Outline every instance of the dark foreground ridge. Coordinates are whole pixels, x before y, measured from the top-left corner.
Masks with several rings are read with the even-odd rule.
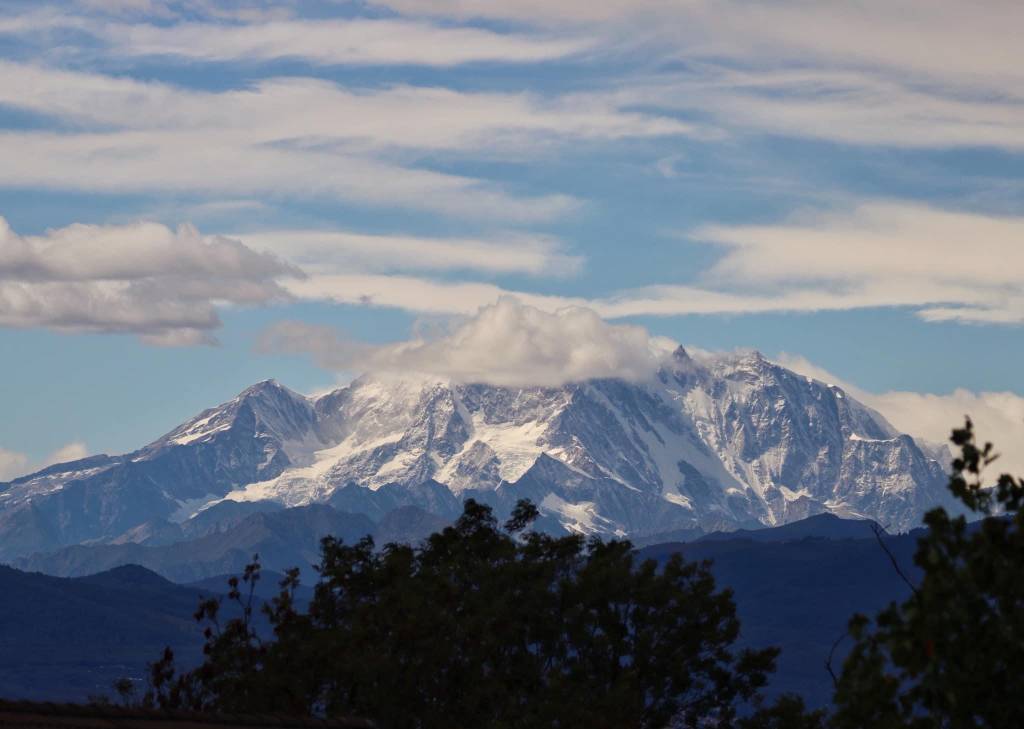
[[[260,727],[276,727],[298,729],[317,727],[325,729],[371,729],[373,723],[358,719],[342,719],[322,720],[275,716],[215,715],[186,712],[152,711],[108,705],[86,705],[0,701],[0,727],[82,729],[102,729],[113,728],[136,729],[199,729],[203,727],[213,727],[245,729]]]
[[[147,666],[167,644],[186,665],[201,660],[202,629],[192,618],[199,597],[227,591],[227,573],[188,585],[175,584],[138,565],[126,565],[98,574],[68,579],[0,567],[0,592],[17,598],[0,602],[0,697],[81,702],[91,695],[109,693],[113,681],[123,676],[142,681]],[[678,551],[689,560],[709,559],[718,586],[733,588],[743,629],[739,643],[749,647],[783,646],[777,670],[766,691],[771,697],[790,690],[802,694],[811,706],[826,705],[833,689],[822,662],[853,612],[873,613],[894,600],[903,600],[908,592],[874,537],[869,524],[821,515],[781,527],[728,534],[715,534],[695,542],[655,544],[638,549],[638,557],[662,562]],[[902,565],[917,577],[912,558],[917,533],[885,538]],[[262,541],[238,552],[239,560],[255,551],[280,570],[298,552],[293,547],[276,556],[268,543]],[[257,598],[266,600],[275,595],[280,576],[266,570],[257,588]],[[312,597],[312,581],[306,581],[299,597],[306,602]],[[19,626],[33,624],[33,631],[20,630]],[[109,630],[111,625],[118,626],[116,639]]]

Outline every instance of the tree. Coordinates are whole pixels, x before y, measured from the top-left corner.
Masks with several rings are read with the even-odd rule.
[[[962,454],[954,460],[950,490],[970,511],[986,518],[972,525],[962,516],[951,517],[942,507],[925,514],[926,534],[919,541],[914,560],[924,575],[908,600],[883,611],[873,620],[856,615],[849,625],[856,644],[846,660],[836,689],[834,725],[839,729],[964,728],[1019,726],[1024,720],[1024,695],[1017,684],[1024,667],[1024,502],[1024,481],[1004,473],[991,488],[985,486],[983,471],[996,459],[991,443],[978,447],[970,419],[962,429],[954,430],[952,439]]]
[[[209,623],[205,661],[201,667],[178,676],[169,653],[154,665],[148,704],[207,711],[368,717],[387,729],[450,727],[744,727],[820,727],[819,715],[804,715],[802,703],[791,698],[757,715],[737,718],[743,704],[757,700],[778,650],[733,650],[740,628],[730,591],[718,591],[706,564],[687,563],[678,554],[660,567],[650,560],[638,564],[629,542],[552,536],[526,530],[538,512],[529,502],[521,501],[503,530],[488,507],[468,500],[457,523],[432,536],[420,547],[391,544],[378,551],[369,537],[351,546],[331,538],[323,540],[319,582],[307,611],[295,607],[296,570],[287,575],[280,596],[264,608],[274,632],[273,640],[261,641],[253,627],[251,589],[259,568],[249,569],[242,581],[251,587],[248,601],[233,582],[231,597],[242,606],[242,615],[220,628],[217,601],[203,603],[197,616]]]

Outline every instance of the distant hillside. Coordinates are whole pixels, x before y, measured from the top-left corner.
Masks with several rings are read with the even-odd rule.
[[[201,591],[178,585],[138,566],[126,566],[89,577],[65,579],[0,567],[0,698],[46,700],[85,700],[89,694],[109,693],[112,682],[123,675],[142,679],[148,662],[155,660],[167,644],[185,661],[191,662],[199,659],[202,642],[201,627],[192,619]]]
[[[823,665],[833,643],[844,631],[848,621],[855,612],[873,614],[892,601],[906,599],[909,590],[874,537],[851,539],[841,535],[868,526],[863,522],[846,522],[829,529],[839,537],[810,536],[792,539],[793,527],[804,527],[795,531],[810,531],[810,520],[774,529],[760,530],[732,539],[717,536],[685,544],[680,543],[656,545],[640,549],[640,556],[662,561],[679,551],[689,560],[710,560],[717,585],[733,589],[742,628],[741,644],[759,647],[779,645],[783,650],[768,693],[797,692],[813,705],[824,705],[831,699],[832,683]],[[885,537],[886,543],[910,579],[917,580],[920,575],[912,563],[918,532],[912,534]],[[844,642],[837,653],[837,669],[849,644]]]
[[[378,525],[365,516],[339,511],[327,504],[312,504],[307,506],[237,515],[232,514],[228,521],[205,524],[198,537],[170,543],[143,544],[132,543],[77,545],[46,554],[37,554],[17,560],[13,565],[21,569],[66,577],[77,577],[127,564],[138,564],[176,582],[192,583],[227,574],[239,574],[257,553],[264,568],[280,572],[293,567],[300,567],[307,582],[316,578],[311,566],[319,562],[320,540],[327,535],[335,536],[351,544],[368,535],[373,535],[381,545],[391,541],[414,542],[445,526],[449,521],[412,506],[402,507],[387,513]]]
[[[196,585],[179,586],[139,566],[125,566],[89,577],[65,579],[0,567],[0,694],[0,698],[20,697],[52,700],[83,699],[87,694],[108,691],[111,681],[123,675],[142,676],[146,666],[169,643],[186,661],[198,658],[201,639],[198,627],[191,619],[199,595],[225,591],[226,573],[208,576]],[[822,663],[854,611],[872,613],[891,601],[903,599],[908,591],[872,534],[867,538],[848,538],[869,529],[869,524],[818,516],[789,525],[724,538],[719,536],[694,542],[653,545],[639,550],[639,557],[661,560],[680,550],[688,560],[710,559],[719,586],[733,589],[743,629],[741,642],[753,646],[779,645],[784,649],[769,692],[797,691],[814,704],[828,703],[832,687]],[[912,562],[917,534],[884,537],[889,547],[911,579],[918,578]],[[394,516],[394,533],[434,525],[430,516],[418,510]],[[280,575],[267,570],[257,595],[264,599],[274,596]],[[304,520],[299,520],[290,534],[301,541]],[[181,561],[192,555],[187,545],[176,545]],[[299,599],[309,599],[312,580],[306,580]],[[144,548],[168,556],[175,548]],[[289,547],[277,557],[284,560],[295,548]],[[253,534],[251,525],[242,533]]]

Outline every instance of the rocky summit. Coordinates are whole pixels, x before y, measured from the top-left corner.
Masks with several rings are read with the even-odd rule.
[[[648,381],[593,380],[556,387],[519,388],[449,382],[427,377],[366,375],[327,395],[309,399],[271,380],[254,385],[229,402],[206,411],[151,444],[127,455],[94,457],[58,465],[0,485],[0,561],[75,544],[141,540],[191,522],[215,505],[254,503],[293,506],[323,503],[378,521],[394,509],[410,506],[447,519],[457,514],[465,497],[490,502],[501,515],[523,496],[540,506],[542,528],[631,537],[780,525],[819,513],[876,520],[890,530],[903,531],[917,525],[924,510],[948,502],[942,455],[894,430],[882,417],[837,387],[795,373],[755,353],[692,356],[681,348]]]

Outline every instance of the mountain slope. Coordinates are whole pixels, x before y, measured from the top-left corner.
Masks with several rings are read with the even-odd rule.
[[[206,503],[242,484],[279,475],[304,453],[322,445],[316,435],[316,420],[312,402],[270,380],[249,388],[232,401],[203,413],[151,444],[121,457],[98,456],[63,464],[0,485],[0,562],[34,552],[100,539],[111,539],[152,520],[182,521],[196,511],[193,505]]]
[[[771,677],[766,693],[770,696],[791,692],[799,694],[814,708],[829,705],[834,688],[824,665],[834,643],[845,631],[850,617],[857,612],[873,616],[891,602],[909,598],[910,589],[893,567],[889,558],[874,538],[838,538],[808,537],[792,539],[779,527],[765,530],[757,539],[728,537],[685,544],[655,545],[639,550],[639,557],[662,561],[678,551],[688,560],[711,560],[711,570],[718,586],[732,588],[741,625],[740,645],[759,648],[774,645],[782,648],[775,674]],[[910,579],[916,582],[921,576],[912,559],[920,533],[886,537],[886,545]],[[850,645],[849,637],[838,646],[833,664],[840,667]],[[846,521],[838,531],[845,533],[866,525]],[[813,532],[823,525],[801,522],[799,531]],[[830,532],[838,525],[834,523],[825,531]]]
[[[594,380],[557,387],[516,388],[446,382],[428,378],[367,376],[313,401],[270,381],[256,385],[225,405],[208,410],[150,445],[122,457],[101,456],[53,468],[0,486],[0,561],[90,541],[169,543],[178,538],[174,526],[210,507],[257,501],[292,506],[325,503],[378,520],[393,509],[411,505],[447,519],[457,514],[465,497],[491,502],[501,515],[523,496],[538,503],[550,528],[635,537],[673,532],[692,533],[783,524],[819,513],[874,519],[893,532],[912,528],[927,508],[948,501],[942,465],[909,436],[897,433],[883,418],[836,387],[791,372],[754,353],[694,358],[681,349],[647,382]]]
[[[0,625],[0,698],[52,699],[84,701],[90,694],[109,694],[113,680],[126,676],[142,679],[148,663],[158,658],[164,647],[170,645],[186,666],[201,659],[202,628],[192,617],[202,592],[169,582],[142,568],[129,566],[84,578],[68,579],[28,573],[0,566]]]
[[[308,580],[314,575],[310,566],[319,563],[320,539],[331,534],[351,544],[374,531],[376,527],[366,516],[339,512],[327,505],[316,504],[271,512],[257,512],[220,530],[193,539],[160,546],[146,546],[136,543],[75,545],[46,554],[38,554],[17,560],[14,565],[21,569],[65,577],[77,577],[127,564],[139,565],[175,582],[190,583],[225,574],[240,574],[258,553],[262,566],[279,572],[299,566]]]
[[[115,677],[144,675],[146,662],[154,660],[168,644],[187,665],[200,657],[201,627],[191,618],[200,593],[224,593],[227,575],[218,575],[186,587],[175,585],[141,567],[131,565],[87,577],[65,579],[0,567],[0,594],[12,599],[0,600],[0,698],[30,698],[50,700],[83,700],[88,694],[107,693]],[[775,645],[783,649],[768,693],[797,692],[814,705],[827,704],[833,687],[822,665],[834,642],[855,610],[872,614],[893,600],[904,599],[909,591],[872,534],[856,539],[870,525],[827,517],[814,517],[785,526],[686,544],[658,544],[639,550],[639,557],[663,560],[679,550],[690,560],[710,559],[718,586],[732,588],[742,625],[741,644],[759,647]],[[887,546],[912,580],[920,578],[912,560],[917,534],[886,537]],[[279,576],[267,570],[257,588],[258,598],[273,597]],[[304,580],[299,599],[309,599],[315,579]],[[291,529],[286,538],[302,541],[303,536]],[[426,527],[416,520],[404,523]]]

